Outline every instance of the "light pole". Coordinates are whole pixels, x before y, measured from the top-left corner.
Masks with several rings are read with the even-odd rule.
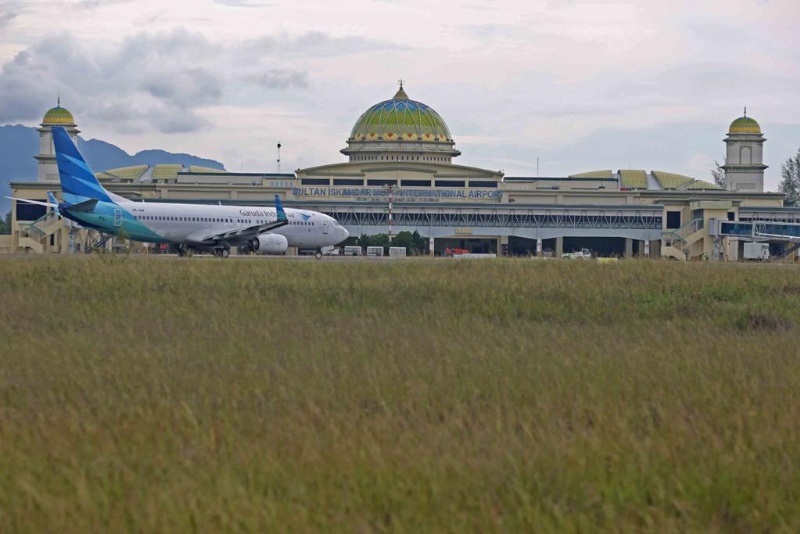
[[[392,211],[393,201],[393,197],[395,189],[395,186],[389,184],[385,186],[385,191],[388,197],[388,236],[389,246],[391,246],[392,240],[392,230],[393,216]]]

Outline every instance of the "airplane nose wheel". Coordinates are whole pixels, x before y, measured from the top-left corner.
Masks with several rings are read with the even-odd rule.
[[[315,254],[315,258],[318,260],[320,260],[322,258],[322,254],[320,250],[317,250]]]

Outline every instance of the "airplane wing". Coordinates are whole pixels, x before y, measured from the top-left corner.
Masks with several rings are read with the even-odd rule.
[[[788,235],[776,234],[771,234],[756,232],[753,234],[758,237],[770,238],[778,240],[789,241],[795,243],[800,243],[800,237]]]
[[[288,224],[288,219],[278,195],[275,195],[277,220],[268,223],[241,228],[237,228],[222,232],[201,237],[198,241],[204,243],[209,243],[221,241],[226,242],[244,242],[255,236],[277,229]]]

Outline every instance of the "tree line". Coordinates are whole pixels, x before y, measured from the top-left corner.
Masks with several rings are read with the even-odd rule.
[[[7,234],[11,234],[11,212],[9,211],[3,219],[0,219],[0,235]]]
[[[377,234],[373,235],[361,234],[356,240],[356,245],[363,248],[370,246],[380,246],[387,250],[389,246],[396,247],[406,247],[406,255],[413,256],[422,255],[428,253],[429,239],[422,237],[416,229],[414,232],[403,231],[394,236],[390,244],[388,234]]]

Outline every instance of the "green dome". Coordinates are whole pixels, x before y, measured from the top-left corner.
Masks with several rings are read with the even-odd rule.
[[[73,116],[67,109],[63,108],[60,105],[47,111],[42,121],[42,125],[73,125],[75,124]]]
[[[452,143],[451,133],[441,116],[434,110],[425,104],[409,99],[407,95],[401,86],[393,98],[379,103],[371,107],[359,117],[350,134],[350,140],[363,142],[376,141],[398,141],[437,142]]]
[[[734,120],[731,124],[729,130],[729,134],[762,134],[760,127],[757,121],[745,115]]]

